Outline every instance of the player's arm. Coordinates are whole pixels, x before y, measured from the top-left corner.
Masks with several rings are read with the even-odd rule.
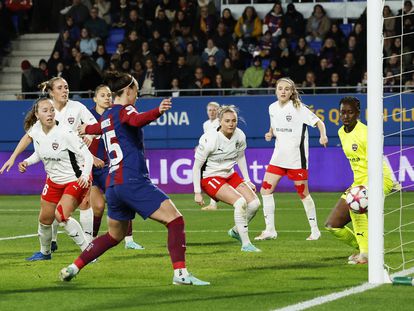
[[[134,106],[125,106],[120,112],[120,118],[122,123],[126,123],[132,126],[137,127],[142,127],[154,121],[166,111],[171,109],[171,99],[169,98],[167,99],[163,99],[159,106],[159,107],[153,109],[146,112],[140,113],[136,110]]]
[[[325,147],[326,147],[328,142],[328,138],[326,134],[326,128],[324,123],[320,120],[317,121],[316,126],[318,127],[320,134],[320,136],[319,143]]]
[[[9,171],[14,164],[15,161],[18,155],[20,155],[32,142],[32,138],[26,133],[20,140],[18,144],[14,150],[12,154],[6,162],[5,162],[0,170],[0,174],[2,174],[6,169],[6,172],[10,172]]]
[[[24,173],[26,170],[28,166],[35,164],[41,161],[41,159],[36,151],[32,153],[33,154],[18,164],[19,172]]]
[[[194,197],[194,201],[201,206],[205,204],[204,203],[203,197],[201,193],[201,187],[200,183],[201,179],[201,171],[203,164],[205,163],[200,160],[196,158],[195,157],[193,168],[193,179]]]
[[[87,135],[85,134],[92,135],[102,135],[102,131],[100,123],[96,123],[91,125],[84,124],[80,125],[77,130],[80,135]]]
[[[265,140],[267,141],[271,141],[273,137],[273,129],[270,127],[268,132],[266,133],[265,134]]]
[[[90,110],[85,107],[87,106],[81,105],[80,114],[80,119],[83,124],[90,125],[97,124],[97,121],[94,116],[90,111]],[[86,145],[89,147],[95,137],[94,134],[87,134],[83,139]]]

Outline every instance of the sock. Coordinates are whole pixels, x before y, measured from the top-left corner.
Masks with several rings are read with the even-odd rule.
[[[188,276],[189,274],[186,268],[181,268],[177,269],[174,269],[174,276],[178,278],[184,278]]]
[[[263,210],[266,227],[265,231],[270,232],[275,232],[275,218],[275,202],[272,194],[268,195],[262,195],[263,203]]]
[[[184,220],[182,216],[180,216],[167,224],[168,234],[168,248],[173,267],[175,269],[182,269],[186,267],[185,260],[186,245],[185,228]]]
[[[40,252],[45,255],[49,255],[51,252],[51,247],[52,229],[52,225],[45,225],[39,222],[38,229],[38,233],[40,244]]]
[[[213,199],[211,197],[210,201],[210,205],[213,206],[217,206],[217,202]]]
[[[336,238],[355,249],[359,249],[358,243],[355,236],[353,232],[349,227],[346,226],[342,228],[334,228],[326,227],[327,230],[333,234]]]
[[[363,253],[368,254],[368,218],[366,213],[364,214],[357,214],[353,212],[349,211],[351,217],[355,235],[357,243],[358,243],[359,247],[360,253]]]
[[[59,222],[55,219],[52,224],[52,241],[56,242],[57,240],[57,236],[58,232]]]
[[[102,218],[102,216],[94,216],[93,221],[93,237],[96,237],[98,235],[101,224]]]
[[[100,236],[93,240],[74,262],[74,264],[79,270],[92,261],[97,258],[109,249],[117,245],[120,241],[115,240],[109,233],[103,234],[105,235]]]
[[[94,219],[93,210],[90,206],[88,209],[84,210],[80,210],[80,223],[86,238],[88,242],[92,241],[93,233],[93,221]]]
[[[67,233],[76,244],[80,247],[82,251],[85,250],[89,243],[87,241],[84,233],[80,225],[74,218],[70,217],[69,217],[65,223],[62,223],[64,228]]]
[[[308,196],[301,200],[303,204],[308,220],[312,233],[317,232],[319,232],[319,230],[317,222],[316,211],[314,202],[310,194]]]
[[[234,219],[236,227],[242,242],[242,246],[246,245],[250,243],[251,243],[248,234],[247,214],[246,211],[247,207],[247,203],[245,199],[241,197],[233,204],[234,208]]]
[[[126,236],[132,237],[133,233],[132,235],[132,220],[129,220],[128,224],[128,228],[127,231]]]
[[[251,223],[250,222],[255,216],[259,207],[260,207],[260,200],[257,198],[254,199],[254,200],[249,203],[247,203],[247,223]]]

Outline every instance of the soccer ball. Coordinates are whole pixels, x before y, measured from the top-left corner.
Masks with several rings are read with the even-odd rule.
[[[355,213],[360,214],[366,213],[368,210],[368,191],[365,186],[360,185],[362,186],[356,186],[350,189],[347,194],[346,197],[346,202],[348,203],[349,207],[350,210]]]

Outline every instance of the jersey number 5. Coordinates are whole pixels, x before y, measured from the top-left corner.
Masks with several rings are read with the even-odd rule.
[[[110,166],[113,167],[117,165],[122,161],[123,157],[123,153],[120,146],[117,141],[112,141],[112,138],[116,138],[115,130],[111,130],[103,134],[104,141],[106,149],[110,159]]]

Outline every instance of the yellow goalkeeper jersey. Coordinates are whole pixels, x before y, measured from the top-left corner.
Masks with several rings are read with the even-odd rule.
[[[341,142],[342,148],[349,161],[354,177],[354,181],[352,186],[361,185],[368,186],[368,166],[367,126],[361,122],[358,121],[354,129],[350,133],[346,133],[343,126],[337,131]],[[384,160],[383,164],[384,186],[385,190],[393,185],[392,177],[390,169]]]

